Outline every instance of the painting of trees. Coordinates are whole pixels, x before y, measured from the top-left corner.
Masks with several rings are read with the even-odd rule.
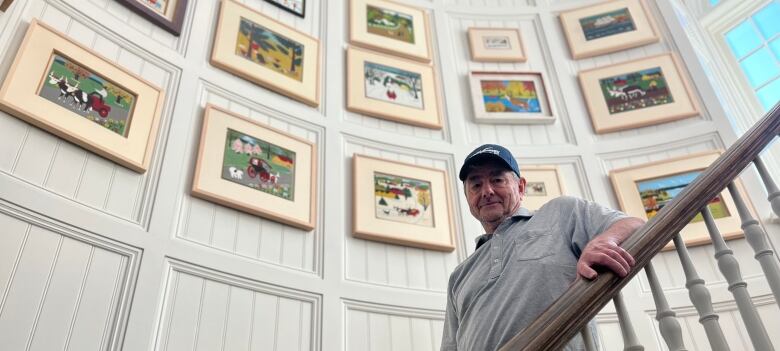
[[[73,63],[74,62],[68,62],[67,61],[66,66],[74,75],[74,79],[76,80],[80,80],[82,78],[86,78],[90,76],[92,72],[90,72],[78,65]]]

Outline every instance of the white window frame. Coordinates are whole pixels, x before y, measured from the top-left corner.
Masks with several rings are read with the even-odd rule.
[[[734,123],[740,128],[739,135],[759,120],[765,113],[764,108],[733,53],[725,37],[726,33],[775,0],[722,0],[711,12],[700,18],[700,23],[705,33],[707,43],[712,53],[711,57],[712,63],[716,69],[712,74],[717,75],[721,99],[733,108],[729,109],[735,119]]]

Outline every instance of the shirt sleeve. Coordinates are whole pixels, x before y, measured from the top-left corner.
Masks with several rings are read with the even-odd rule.
[[[440,350],[443,351],[457,351],[457,342],[456,338],[459,325],[458,317],[456,312],[453,298],[452,279],[451,277],[448,287],[447,302],[445,314],[445,318],[442,339]]]
[[[571,235],[571,247],[578,258],[585,247],[590,240],[597,235],[603,232],[616,222],[621,219],[629,217],[625,213],[606,207],[594,202],[574,197],[565,197],[567,202],[565,205],[570,207],[571,214],[567,229]]]

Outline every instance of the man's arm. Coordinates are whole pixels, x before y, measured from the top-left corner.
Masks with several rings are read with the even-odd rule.
[[[597,272],[592,268],[595,266],[602,266],[609,269],[621,277],[625,277],[629,273],[635,262],[633,257],[619,245],[637,229],[646,222],[636,217],[629,217],[618,220],[603,232],[594,237],[586,246],[581,254],[577,264],[577,273],[585,278],[590,279],[596,278]]]

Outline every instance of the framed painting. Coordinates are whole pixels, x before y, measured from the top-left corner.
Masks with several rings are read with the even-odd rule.
[[[429,27],[427,14],[424,10],[385,0],[350,0],[349,25],[349,34],[350,42],[355,45],[423,62],[431,62],[431,56]]]
[[[642,0],[620,0],[606,2],[560,13],[560,20],[573,58],[578,59],[605,54],[652,43],[659,41],[659,37],[651,14]]]
[[[698,107],[690,86],[675,57],[671,54],[663,54],[636,60],[584,71],[579,74],[579,81],[588,108],[595,132],[599,134],[663,123],[698,115]]]
[[[353,155],[353,217],[354,237],[441,251],[454,251],[454,229],[451,199],[447,174],[442,170],[381,159],[363,155]]]
[[[305,10],[306,0],[264,0],[284,10],[302,18],[305,18]]]
[[[559,168],[555,166],[531,166],[521,165],[521,176],[526,179],[526,184],[525,195],[522,204],[523,207],[533,211],[537,210],[543,205],[549,201],[565,194],[565,187],[560,174]]]
[[[33,18],[0,91],[0,109],[25,121],[141,174],[148,169],[152,155],[164,98],[163,91],[140,77],[102,57],[97,53],[71,40],[63,34]]]
[[[475,121],[483,123],[528,124],[555,123],[555,119],[548,91],[541,73],[535,72],[494,72],[472,71],[469,76],[472,103],[474,108]]]
[[[625,213],[639,218],[650,219],[654,216],[713,162],[721,153],[717,151],[710,151],[651,163],[612,170],[609,175],[621,208]],[[728,190],[724,190],[720,195],[710,201],[707,206],[711,212],[719,230],[726,240],[742,237],[741,222],[732,198]],[[680,232],[687,246],[705,245],[711,241],[701,214],[699,214]],[[745,197],[741,184],[737,180],[736,184],[741,193]],[[671,241],[665,249],[673,248]]]
[[[228,0],[222,2],[210,63],[215,66],[243,78],[296,100],[315,107],[319,105],[319,43],[317,39],[274,20],[244,5]]]
[[[527,60],[520,32],[517,28],[482,28],[472,27],[467,30],[472,61],[479,62],[524,62]]]
[[[192,189],[192,195],[215,203],[306,230],[311,230],[316,226],[316,146],[309,142],[268,126],[262,125],[243,117],[211,105],[206,105]]]
[[[440,129],[442,125],[439,110],[434,68],[428,65],[392,57],[356,48],[350,47],[347,51],[347,110],[386,119],[418,126],[436,129]]]
[[[189,0],[116,0],[121,4],[158,26],[176,36],[180,36],[187,5]]]

